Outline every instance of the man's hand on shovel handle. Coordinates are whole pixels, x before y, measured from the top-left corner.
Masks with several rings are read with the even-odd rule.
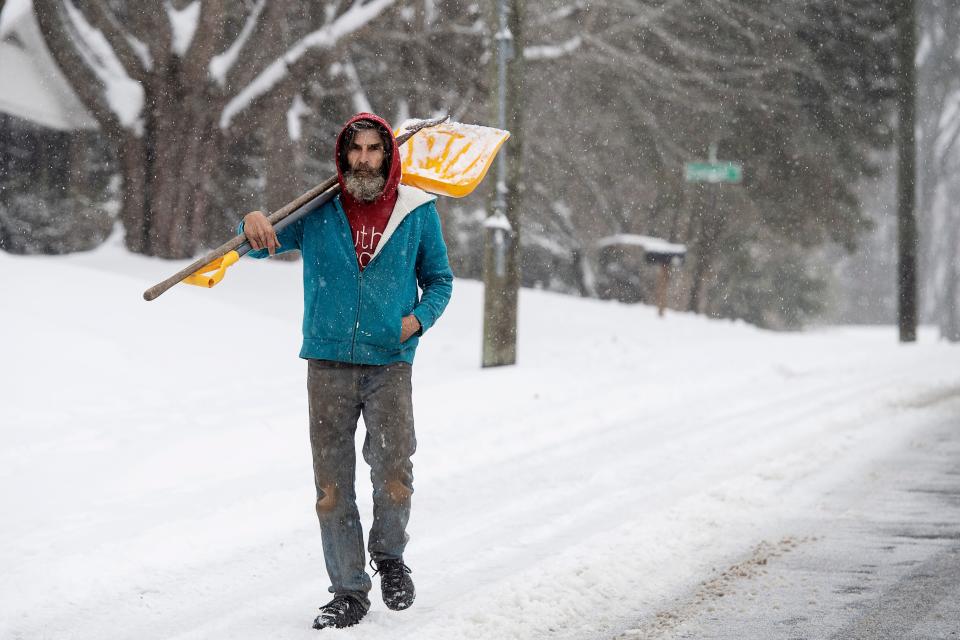
[[[275,254],[276,249],[280,247],[279,241],[273,227],[263,212],[259,211],[254,211],[244,216],[244,232],[251,246],[254,250],[258,250],[266,248],[271,256]]]

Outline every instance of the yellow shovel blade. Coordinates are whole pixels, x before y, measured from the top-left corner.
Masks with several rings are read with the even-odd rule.
[[[479,185],[490,167],[499,149],[510,135],[508,131],[477,125],[448,122],[421,130],[400,148],[402,174],[402,183],[420,188],[431,193],[459,198],[468,195]],[[411,121],[407,121],[396,132],[398,136]]]

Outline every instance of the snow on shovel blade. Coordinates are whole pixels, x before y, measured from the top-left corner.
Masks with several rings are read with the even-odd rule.
[[[400,148],[402,174],[402,182],[435,194],[456,197],[464,197],[473,191],[483,179],[502,145],[510,135],[508,131],[484,126],[447,122],[420,131]],[[406,120],[395,133],[401,135],[407,128],[418,124],[420,120]]]

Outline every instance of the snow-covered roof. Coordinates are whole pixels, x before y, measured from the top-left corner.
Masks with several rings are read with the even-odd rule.
[[[0,94],[0,111],[51,128],[63,130],[96,129],[99,125],[79,100],[47,48],[33,13],[31,0],[8,0],[0,13],[0,84],[4,89]]]
[[[671,243],[662,239],[643,235],[633,234],[616,234],[605,237],[598,241],[596,245],[599,248],[616,245],[622,245],[639,246],[649,253],[680,254],[686,254],[686,245]]]
[[[32,9],[32,0],[7,0],[0,12],[0,39],[4,38],[13,25],[22,18],[24,14],[29,13]]]

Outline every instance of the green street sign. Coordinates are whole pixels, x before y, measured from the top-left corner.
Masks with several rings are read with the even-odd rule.
[[[687,182],[701,182],[718,183],[723,182],[736,184],[742,182],[742,167],[739,163],[731,162],[692,162],[685,165],[686,171],[685,173]]]

